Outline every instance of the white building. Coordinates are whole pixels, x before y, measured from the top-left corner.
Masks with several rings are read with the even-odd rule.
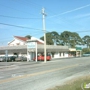
[[[26,45],[27,43],[28,38],[25,37],[15,36],[14,35],[14,39],[8,43],[8,46],[15,46],[22,45]],[[37,40],[38,42],[38,44],[44,44],[44,41],[41,40],[34,37],[31,37],[30,41],[31,40]]]
[[[28,51],[28,55],[27,52],[27,42],[28,38],[24,37],[16,36],[14,36],[14,38],[10,43],[9,41],[8,46],[0,47],[0,56],[4,55],[5,57],[5,51],[7,50],[8,51],[8,55],[12,55],[23,56],[21,55],[29,57],[30,60],[34,59],[32,58],[36,56],[35,55],[36,49],[34,48],[29,48]],[[62,46],[50,45],[46,45],[46,52],[48,53],[52,53],[52,58],[63,58],[68,57],[68,53],[69,49],[68,46]],[[34,41],[37,42],[37,52],[39,53],[43,53],[44,51],[44,41],[41,40],[34,37],[31,37],[30,41]]]

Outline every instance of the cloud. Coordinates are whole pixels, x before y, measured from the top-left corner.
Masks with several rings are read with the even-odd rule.
[[[81,14],[74,17],[75,19],[78,18],[82,18],[89,17],[90,15],[90,13],[86,13],[88,14]]]
[[[75,9],[64,12],[63,13],[51,16],[48,18],[51,18],[61,15],[69,13],[82,9],[90,6],[90,4],[83,6]]]

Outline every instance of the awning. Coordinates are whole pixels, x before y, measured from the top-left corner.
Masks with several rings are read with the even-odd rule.
[[[27,46],[25,45],[20,45],[18,46],[8,46],[0,47],[0,54],[4,54],[7,49],[8,51],[8,53],[27,53]],[[69,50],[68,46],[62,46],[50,45],[46,45],[46,51],[49,52],[65,52],[69,51]],[[37,50],[39,52],[44,52],[44,45],[37,45]],[[35,52],[36,50],[35,48],[31,48],[29,49],[28,47],[28,51],[33,52]]]

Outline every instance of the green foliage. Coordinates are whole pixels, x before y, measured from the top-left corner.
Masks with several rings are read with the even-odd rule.
[[[60,36],[56,31],[52,31],[51,34],[52,39],[55,45],[56,43],[56,45],[60,44]]]
[[[52,38],[51,33],[47,33],[46,36],[47,43],[46,41],[47,45],[53,45],[54,44]]]
[[[53,32],[46,33],[46,44],[48,45],[52,45],[57,44],[55,45],[60,45],[60,36],[57,32],[53,31]],[[43,36],[39,39],[44,40],[44,36]]]
[[[53,88],[47,90],[90,90],[90,88],[84,88],[84,83],[89,84],[90,82],[90,76],[82,76],[84,77],[74,78],[74,79],[67,82],[60,86],[57,86]]]
[[[67,31],[63,31],[65,32],[61,33],[60,38],[61,42],[62,40],[63,45],[68,45],[70,47],[75,48],[77,44],[78,45],[82,45],[82,41],[81,37],[77,34],[79,33]]]
[[[31,39],[31,36],[29,35],[24,36],[29,39]]]
[[[53,45],[54,44],[52,38],[51,33],[46,33],[46,44],[49,45]],[[40,39],[44,41],[44,36],[40,38]]]
[[[82,51],[84,53],[90,52],[90,47],[89,49],[87,48],[83,48]]]
[[[82,38],[82,39],[84,43],[85,46],[86,44],[87,48],[90,48],[90,36],[88,35],[87,35]]]
[[[39,38],[44,41],[44,36],[43,36],[41,37]]]
[[[53,32],[46,33],[46,44],[49,45],[55,45],[53,44],[58,45],[64,45],[62,46],[66,45],[72,48],[74,48],[78,45],[87,45],[88,48],[90,48],[90,36],[85,36],[82,38],[80,37],[78,33],[75,32],[65,31],[60,34],[55,31],[51,31]],[[44,36],[43,35],[40,39],[44,40]]]

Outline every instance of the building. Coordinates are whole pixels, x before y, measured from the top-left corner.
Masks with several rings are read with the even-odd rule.
[[[81,47],[78,47],[74,48],[69,48],[68,56],[71,57],[81,57],[82,53],[82,48]]]
[[[41,40],[34,37],[31,37],[31,39],[25,38],[27,37],[14,36],[14,39],[8,43],[8,46],[0,47],[0,56],[5,56],[6,53],[4,52],[8,51],[8,56],[16,55],[19,56],[24,56],[28,58],[28,60],[32,60],[35,56],[36,52],[36,47],[34,48],[30,46],[30,48],[26,47],[29,45],[27,45],[27,41],[30,40],[31,45],[30,43],[31,46],[32,42],[37,44],[37,53],[43,53],[44,51],[44,41]],[[68,53],[69,49],[68,46],[62,46],[50,45],[46,45],[46,51],[47,53],[51,53],[52,58],[63,58],[68,57]]]
[[[26,45],[27,43],[28,38],[24,37],[16,36],[14,36],[14,39],[8,43],[8,46],[13,46]],[[44,41],[41,40],[34,37],[31,37],[30,41],[31,40],[37,40],[37,43],[40,44],[44,44]]]

